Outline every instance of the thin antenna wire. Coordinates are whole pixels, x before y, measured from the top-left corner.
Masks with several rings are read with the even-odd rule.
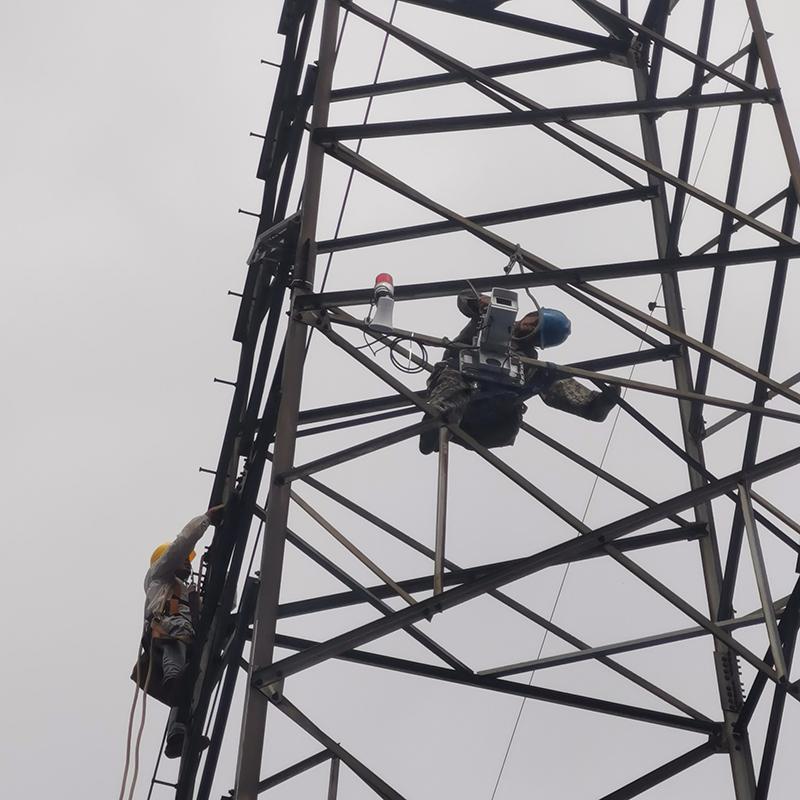
[[[346,186],[333,238],[334,240],[338,239],[354,176],[355,169],[351,167]],[[378,62],[372,84],[373,86],[377,84],[382,68],[390,34],[387,32],[384,37]],[[324,276],[320,288],[320,292],[324,291],[328,278],[334,253],[332,250],[328,255]],[[363,124],[367,123],[371,112],[374,96],[370,94],[364,116]],[[392,25],[398,5],[398,0],[394,0],[388,23]],[[354,153],[359,154],[363,143],[363,139],[358,139]]]
[[[490,800],[495,800],[500,783],[521,718],[527,698],[523,698],[520,705]],[[567,563],[565,567],[555,599],[548,618],[548,622],[552,622],[563,591],[571,564]],[[621,413],[621,409],[618,405],[616,414],[598,467],[603,468]],[[599,482],[599,475],[596,474],[581,519],[581,523],[585,521]],[[548,635],[549,631],[545,630],[536,657],[537,661],[541,657]],[[658,302],[663,287],[659,285],[654,304]],[[628,377],[629,381],[633,376],[636,365],[632,365]],[[535,673],[535,669],[530,675],[527,686],[531,686]],[[628,387],[623,387],[622,395],[623,399],[628,392]],[[641,350],[644,344],[644,340],[640,340],[637,352]],[[649,313],[652,318],[655,308]],[[649,326],[644,326],[646,331]]]
[[[334,240],[338,239],[353,180],[355,169],[351,166],[333,238]],[[382,67],[390,33],[386,32],[384,38],[372,86],[377,84]],[[329,252],[322,282],[320,286],[320,292],[324,291],[328,279],[334,252]],[[366,107],[363,124],[367,123],[371,112],[374,96],[370,94]],[[349,9],[345,15],[336,48],[337,55],[342,41],[345,27],[349,14]],[[397,10],[398,0],[394,0],[388,23],[392,24]],[[310,327],[306,341],[305,353],[307,354],[315,328]],[[359,154],[363,143],[363,139],[358,139],[354,153]]]
[[[693,180],[691,183],[694,187],[696,184],[711,142],[716,125],[719,118],[722,106],[718,106],[715,115],[714,120]],[[744,40],[750,20],[748,18],[745,23],[744,27],[737,50],[740,50]],[[681,224],[684,220],[693,196],[689,195],[684,206],[683,213],[681,217]],[[723,93],[728,93],[731,84],[726,81]]]

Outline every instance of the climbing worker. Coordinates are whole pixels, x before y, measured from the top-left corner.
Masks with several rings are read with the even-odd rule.
[[[144,643],[147,661],[153,667],[148,692],[172,707],[169,724],[165,754],[169,759],[181,756],[186,727],[178,719],[176,707],[180,702],[189,649],[193,641],[199,613],[199,600],[195,584],[191,582],[194,547],[210,525],[221,523],[224,506],[218,505],[191,520],[171,543],[165,543],[156,548],[150,557],[150,567],[145,576],[144,589],[146,594]]]
[[[492,448],[512,445],[518,433],[526,407],[524,401],[538,394],[547,405],[595,422],[605,421],[619,394],[618,386],[602,392],[588,389],[572,378],[556,380],[546,371],[527,364],[521,364],[521,375],[517,382],[499,382],[484,379],[474,380],[460,369],[459,348],[451,347],[446,350],[444,360],[436,364],[428,380],[429,404],[443,415],[447,422],[458,424],[463,431],[485,447]],[[571,333],[571,323],[563,313],[555,309],[543,308],[528,314],[513,324],[507,349],[509,354],[535,359],[538,347],[544,349],[562,344]],[[459,310],[471,320],[452,342],[456,344],[473,345],[484,325],[491,298],[467,290],[460,293],[457,301]],[[419,444],[420,451],[425,455],[439,450],[439,430],[435,428],[421,433]],[[455,443],[469,447],[456,436]]]

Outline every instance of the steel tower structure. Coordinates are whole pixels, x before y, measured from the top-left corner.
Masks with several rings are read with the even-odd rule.
[[[432,796],[602,798],[705,796],[746,800],[786,795],[800,693],[791,667],[800,605],[797,475],[800,451],[794,316],[781,313],[791,289],[800,165],[757,0],[692,0],[519,2],[498,8],[480,0],[344,1],[285,0],[279,22],[285,45],[258,171],[265,190],[234,338],[241,343],[241,362],[211,499],[230,501],[209,553],[190,736],[181,761],[176,796],[209,798],[223,743],[235,739],[230,712],[238,677],[245,699],[233,797],[427,798]],[[424,378],[458,324],[453,297],[467,288],[524,290],[566,311],[575,324],[571,340],[538,366],[600,388],[623,387],[614,421],[599,426],[548,410],[534,399],[514,448],[488,451],[427,405]],[[365,324],[375,274],[386,270],[396,279],[394,330],[380,334]],[[465,439],[472,449],[420,456],[415,437],[433,427]],[[249,552],[261,554],[257,573],[245,568]],[[212,741],[204,755],[199,740],[205,726]]]

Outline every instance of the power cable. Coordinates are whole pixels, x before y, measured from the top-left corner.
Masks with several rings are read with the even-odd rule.
[[[351,167],[347,182],[334,233],[333,240],[338,239],[353,180],[355,169]],[[388,31],[384,37],[376,70],[372,85],[376,85],[380,75],[389,38]],[[322,281],[319,292],[324,291],[328,279],[334,253],[332,250],[328,255],[328,257]],[[337,57],[343,38],[350,10],[346,10],[335,51],[334,60]],[[374,96],[370,94],[364,116],[363,125],[367,124],[371,110]],[[399,0],[394,1],[388,22],[389,26],[393,23]],[[306,340],[305,354],[307,355],[315,328],[311,327]],[[354,153],[359,154],[363,143],[363,139],[358,139]],[[298,202],[298,211],[302,201],[302,195]]]
[[[496,795],[521,718],[526,698],[522,699],[509,741],[490,800],[495,800]],[[721,110],[721,105],[716,110],[714,120],[692,183],[696,184],[705,161]],[[552,621],[564,587],[570,564],[567,564],[564,571],[548,621]],[[599,466],[602,468],[612,440],[620,414],[620,409],[618,408]],[[595,477],[581,521],[584,522],[597,486],[599,481],[599,475]],[[749,18],[745,23],[737,50],[741,49],[749,24]],[[537,656],[537,661],[541,656],[549,632],[545,631]],[[685,219],[692,197],[690,194],[684,207],[681,222]],[[657,303],[663,287],[659,287],[653,306]],[[510,271],[515,260],[513,255],[506,271]],[[636,365],[632,365],[629,375],[629,380],[633,375]],[[627,393],[628,387],[624,387],[621,395],[623,399]],[[527,685],[531,685],[535,672],[532,672]],[[638,349],[640,352],[644,343],[640,341]],[[726,84],[724,92],[728,92],[730,84]],[[654,306],[649,315],[653,316]]]
[[[351,166],[333,238],[334,241],[338,239],[350,192],[355,171]],[[372,84],[373,86],[377,84],[383,64],[389,38],[388,31],[384,37],[378,62]],[[321,285],[320,292],[324,291],[328,278],[334,253],[332,250],[328,255],[326,266]],[[369,95],[362,125],[366,125],[370,116],[374,95]],[[398,0],[394,0],[388,23],[392,25],[398,5]],[[358,139],[354,153],[359,154],[363,143],[363,139]],[[344,23],[343,22],[342,35],[344,31]],[[341,36],[337,48],[341,43]]]
[[[522,698],[519,708],[491,797],[491,800],[495,800],[500,783],[521,718],[527,698]],[[571,564],[567,562],[547,622],[552,622],[563,591]],[[621,412],[619,405],[598,466],[602,469],[609,451],[611,442],[614,435]],[[585,521],[597,487],[599,483],[599,475],[596,474],[581,519],[582,524]],[[545,630],[536,658],[540,659],[549,631]],[[650,314],[652,318],[656,305],[661,295],[662,287],[660,284]],[[632,379],[636,365],[632,365],[627,379]],[[527,686],[531,686],[535,673],[535,669],[530,675]],[[629,387],[623,387],[621,395],[623,399],[627,393]],[[644,341],[640,340],[637,353],[643,348]],[[649,326],[644,326],[646,331]]]
[[[704,163],[717,122],[719,118],[722,106],[717,107],[713,123],[693,180],[692,185],[696,185],[698,179]],[[745,20],[745,24],[737,50],[741,50],[750,20]],[[689,195],[686,201],[681,218],[681,224],[684,220],[693,196]],[[731,84],[726,81],[723,93],[728,93]]]

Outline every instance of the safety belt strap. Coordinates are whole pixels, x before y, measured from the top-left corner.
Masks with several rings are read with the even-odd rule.
[[[167,604],[166,613],[171,616],[177,615],[179,613],[179,609],[181,598],[181,584],[176,578],[172,583],[170,596]]]
[[[174,639],[182,642],[188,645],[192,645],[192,637],[185,635],[172,635],[167,633],[159,621],[155,618],[153,618],[150,623],[150,630],[153,639]]]

